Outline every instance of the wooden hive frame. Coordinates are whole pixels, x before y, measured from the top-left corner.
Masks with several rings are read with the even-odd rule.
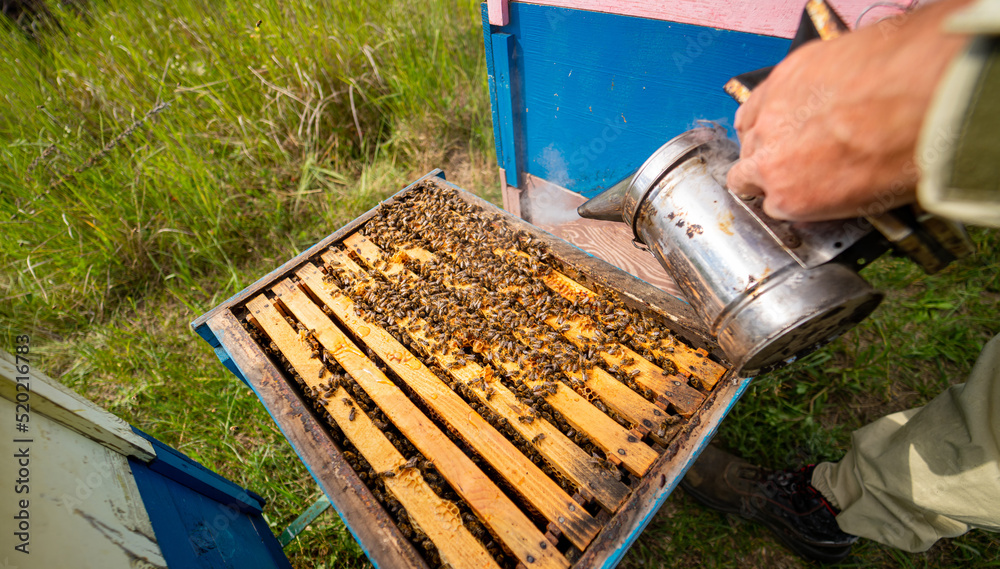
[[[374,208],[193,322],[194,329],[214,346],[221,360],[254,390],[374,564],[384,567],[426,567],[425,561],[348,462],[308,397],[266,353],[237,317],[243,315],[272,341],[312,393],[321,393],[330,373],[322,361],[328,353],[424,457],[431,458],[437,471],[504,546],[526,567],[609,567],[615,565],[672,490],[750,381],[734,377],[723,357],[685,303],[557,239],[446,182],[441,171],[433,171],[385,202],[393,203],[426,186],[455,189],[462,200],[503,217],[505,223],[545,243],[564,270],[546,275],[545,286],[565,297],[586,297],[598,289],[616,291],[626,305],[668,323],[672,333],[693,349],[674,350],[673,340],[647,340],[638,344],[659,359],[670,353],[678,375],[672,377],[625,347],[599,354],[606,367],[630,366],[637,384],[657,394],[653,402],[637,395],[601,370],[579,378],[605,401],[615,401],[622,390],[632,394],[631,404],[612,410],[628,420],[631,431],[596,410],[587,399],[562,386],[543,396],[548,403],[633,478],[632,488],[610,477],[561,431],[542,418],[528,420],[515,395],[500,382],[482,379],[500,373],[520,374],[526,385],[542,387],[529,370],[467,361],[443,350],[428,350],[423,358],[445,370],[446,381],[462,384],[468,403],[386,330],[359,317],[348,295],[326,281],[323,264],[356,277],[353,286],[364,288],[376,274],[397,285],[415,277],[403,262],[427,264],[448,251],[431,252],[413,244],[400,251],[383,251],[358,231],[378,213]],[[492,567],[495,563],[466,531],[455,505],[439,498],[341,384],[322,395],[323,410],[375,471],[385,474],[384,489],[409,512],[411,523],[434,542],[442,559],[453,566]],[[503,418],[522,439],[529,440],[548,466],[578,492],[571,497],[474,411],[470,404]],[[394,322],[412,348],[424,339],[418,319],[403,317]],[[661,420],[668,409],[687,419],[674,433],[656,432],[648,419]],[[559,328],[567,342],[584,341],[590,329],[586,322],[574,321]],[[532,516],[549,524],[540,529],[510,499],[509,494],[528,506]],[[367,351],[403,383],[394,383],[365,355]],[[702,377],[701,392],[688,386],[685,377]],[[480,458],[490,475],[467,458],[470,451]],[[444,278],[444,286],[458,288],[471,285]],[[477,315],[487,319],[497,316],[488,308],[480,308]],[[511,341],[533,341],[516,330]],[[508,480],[501,489],[490,476]],[[497,257],[518,253],[497,249]],[[581,506],[592,500],[591,513]]]

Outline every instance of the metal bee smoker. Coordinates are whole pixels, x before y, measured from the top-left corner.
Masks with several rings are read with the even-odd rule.
[[[763,213],[760,197],[742,201],[725,187],[726,172],[739,155],[739,145],[728,138],[722,127],[701,127],[685,132],[663,145],[631,176],[579,207],[581,217],[625,222],[632,228],[636,245],[649,250],[670,275],[739,371],[750,372],[779,365],[793,356],[802,355],[835,338],[868,316],[883,298],[857,272],[903,238],[878,232],[889,222],[904,227],[913,239],[922,220],[914,216],[909,225],[898,211],[893,216],[811,223],[793,223],[774,220]],[[962,253],[962,242],[950,250],[932,239],[932,246],[922,247],[925,268],[931,273]]]

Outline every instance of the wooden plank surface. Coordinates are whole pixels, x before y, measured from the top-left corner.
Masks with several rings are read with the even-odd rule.
[[[629,348],[619,344],[617,353],[600,350],[599,354],[609,367],[619,368],[632,375],[636,383],[662,397],[681,415],[687,417],[692,415],[704,399],[704,395],[682,382],[669,377],[659,368]],[[592,374],[584,374],[584,379],[593,390],[606,396],[605,402],[617,412],[639,425],[657,424],[663,420],[662,413],[644,399],[601,368],[595,367]],[[591,348],[599,331],[598,325],[586,316],[577,315],[561,320],[555,315],[544,320],[548,326],[563,335],[565,339],[584,352]],[[360,255],[378,259],[380,251],[375,245],[358,233],[345,238],[344,243]],[[421,247],[412,246],[403,251],[408,257],[426,262],[436,258],[436,254]],[[509,252],[498,250],[494,252],[499,258]],[[454,259],[458,256],[453,252],[445,252]]]
[[[672,362],[682,374],[696,377],[705,388],[711,390],[726,372],[725,367],[710,360],[704,350],[691,348],[680,342],[671,335],[665,338],[638,340],[636,336],[636,330],[630,326],[625,332],[629,335],[642,347],[649,350],[655,357]],[[553,270],[541,278],[549,288],[569,300],[596,299],[597,294],[558,271]]]
[[[406,426],[415,425],[422,434],[419,441],[410,440],[424,455],[428,456],[441,473],[464,498],[466,492],[474,497],[466,500],[472,508],[486,506],[485,511],[499,523],[493,526],[519,559],[531,557],[550,567],[566,567],[565,559],[559,554],[543,556],[556,548],[540,549],[537,544],[544,538],[532,524],[458,448],[399,391],[383,374],[369,361],[345,338],[336,338],[336,332],[317,330],[317,338],[335,336],[331,343],[336,349],[327,346],[336,359],[338,354],[349,364],[345,368],[375,401],[396,399],[394,407],[379,406],[406,436],[408,430],[399,422],[399,415],[405,414],[403,422]],[[311,357],[312,347],[285,320],[272,303],[262,294],[247,303],[247,309],[308,385],[316,387],[324,383],[320,373],[324,366],[320,359]],[[342,429],[349,429],[357,438],[348,437],[374,468],[397,469],[407,461],[400,456],[394,458],[376,454],[376,449],[387,451],[378,438],[393,446],[370,422],[367,428],[357,429],[350,424],[350,411],[339,398],[325,406]],[[420,502],[433,505],[431,510],[414,510],[424,522],[447,531],[443,534],[446,542],[451,532],[457,531],[452,508],[432,503],[426,495]],[[417,485],[417,477],[406,475],[398,490]],[[359,377],[376,377],[375,381],[389,385],[369,390],[369,381]],[[456,473],[453,465],[468,468],[465,472]],[[362,446],[370,450],[372,459],[362,451]],[[371,391],[390,396],[376,398]],[[460,479],[456,485],[452,478],[457,474]],[[339,416],[349,425],[342,425]],[[443,546],[435,540],[440,550]],[[357,421],[359,411],[354,412]]]
[[[492,43],[493,68],[496,92],[497,116],[500,122],[499,127],[501,138],[499,143],[503,153],[498,156],[499,164],[504,172],[506,183],[512,186],[519,186],[519,167],[517,151],[515,144],[516,128],[514,121],[514,109],[513,90],[516,73],[516,69],[512,69],[512,61],[514,52],[515,38],[509,33],[492,33],[488,39]]]
[[[561,474],[590,493],[609,512],[615,512],[628,495],[628,488],[596,467],[592,458],[548,421],[539,418],[529,423],[518,420],[523,412],[516,396],[500,382],[495,380],[495,371],[480,366],[474,362],[460,363],[457,358],[440,350],[431,350],[431,356],[451,377],[467,386],[480,403],[507,420],[510,426],[533,445],[536,450]],[[310,263],[296,273],[311,293],[332,310],[340,322],[352,319],[354,312],[354,303],[332,284],[323,282],[321,273]],[[428,338],[424,332],[427,323],[420,318],[409,319],[396,319],[396,323],[414,343]],[[364,271],[340,251],[324,253],[324,260],[344,266],[354,265],[353,274],[362,275]],[[395,361],[401,351],[397,349],[385,354],[389,361]]]
[[[640,476],[646,472],[658,455],[635,436],[574,391],[561,385],[554,393],[545,395],[546,401],[565,418],[572,428],[586,434],[595,444],[616,461],[620,461],[627,470]],[[493,361],[500,362],[508,373],[532,387],[541,386],[547,382],[543,379],[531,379],[530,375],[535,366],[530,362],[506,362],[495,346],[489,345],[485,348],[493,357]],[[329,253],[329,259],[348,268],[353,262],[341,254]],[[381,265],[383,274],[390,276],[402,267],[397,263],[389,262]],[[647,405],[653,410],[650,415],[658,417],[661,422],[666,415],[643,399],[642,403]],[[509,411],[502,408],[497,411],[506,415]],[[521,414],[519,409],[513,418],[518,419]],[[520,409],[523,405],[519,403],[513,407]],[[372,260],[381,258],[372,256]]]
[[[581,382],[588,389],[597,394],[605,405],[632,423],[637,430],[644,434],[648,432],[659,442],[663,442],[657,432],[659,426],[667,417],[662,410],[599,367],[588,370],[575,370],[564,366],[560,371],[570,379]],[[630,435],[609,417],[584,399],[568,401],[563,398],[556,398],[556,402],[552,404],[571,421],[576,429],[584,431],[606,452],[622,456],[618,449],[629,449]],[[623,461],[627,469],[639,475],[644,474],[655,457],[655,453],[650,449],[635,447],[635,453],[627,452],[628,459]],[[380,248],[356,233],[345,240],[345,244],[357,252],[369,255],[381,255]],[[423,262],[437,260],[437,255],[419,247],[409,247],[404,252],[408,257]],[[520,379],[532,384],[539,384],[544,382],[528,379],[534,366],[529,362],[518,363]],[[514,334],[515,340],[529,347],[534,339],[526,332],[518,330]],[[488,308],[480,306],[479,311],[485,318],[493,318],[495,314]],[[390,270],[396,270],[395,263],[390,262],[385,265]],[[542,346],[539,351],[549,353],[548,347]],[[452,283],[453,288],[460,286]]]
[[[541,242],[545,243],[554,256],[558,258],[573,278],[583,278],[585,284],[596,283],[619,294],[623,301],[636,310],[653,312],[672,323],[670,327],[675,332],[707,346],[717,346],[706,326],[687,303],[673,295],[618,269],[604,260],[588,253],[567,241],[552,238],[550,234],[521,219],[514,217],[490,203],[442,179],[434,178],[426,181],[430,193],[441,192],[454,192],[457,198],[488,215],[497,216],[497,222],[524,233]],[[411,200],[416,193],[410,193]]]
[[[508,5],[508,0],[487,0],[489,19],[489,24],[497,26],[505,25],[509,22]]]
[[[545,180],[526,174],[525,190],[529,207],[533,204],[543,208],[555,207],[567,213],[556,216],[529,214],[540,228],[566,240],[592,254],[674,296],[681,297],[679,288],[649,252],[639,250],[632,243],[633,234],[625,223],[578,218],[572,212],[587,199]],[[705,351],[692,349],[672,337],[653,341],[636,341],[640,346],[651,351],[655,357],[672,361],[682,375],[696,377],[706,389],[711,390],[725,372],[725,368],[709,360]],[[574,295],[594,299],[596,294],[556,270],[542,278],[548,287],[569,299]],[[542,199],[532,199],[533,195],[542,196]],[[625,332],[634,336],[634,330]]]
[[[354,405],[346,405],[344,401],[354,401],[341,385],[324,407],[334,419],[346,436],[364,457],[376,472],[392,472],[392,477],[383,478],[383,483],[387,491],[395,497],[405,509],[411,524],[422,531],[437,547],[442,561],[454,567],[487,568],[499,568],[498,564],[463,524],[458,506],[439,497],[428,484],[417,468],[406,468],[406,459],[374,424],[368,416]]]
[[[470,567],[493,568],[499,566],[462,524],[457,506],[438,497],[415,468],[403,468],[407,461],[363,411],[358,408],[354,399],[341,385],[323,405],[345,435],[364,457],[376,472],[392,472],[395,476],[383,479],[384,486],[405,508],[412,524],[426,534],[437,546],[442,560],[456,567]],[[311,349],[271,305],[253,300],[256,320],[308,386],[319,390],[327,381],[319,377],[325,366],[320,360],[311,357]]]
[[[18,402],[18,393],[29,393],[30,406],[31,410],[47,416],[53,420],[121,454],[148,462],[157,456],[150,443],[133,432],[128,423],[41,372],[37,367],[37,358],[33,355],[16,357],[0,350],[0,396],[13,402]]]
[[[344,325],[370,347],[440,418],[472,448],[478,453],[526,500],[561,531],[574,545],[583,550],[601,528],[594,518],[574,503],[573,499],[456,393],[383,329],[360,318],[350,310],[338,314]],[[324,337],[342,334],[317,305],[300,289],[288,280],[277,283],[273,290],[279,299],[307,328],[316,330],[325,346]],[[362,372],[372,373],[372,369],[360,368]]]
[[[170,542],[154,532],[149,505],[133,478],[127,455],[40,411],[30,414],[29,430],[23,433],[13,431],[15,416],[25,413],[15,402],[0,397],[0,412],[11,427],[4,435],[0,473],[7,482],[8,496],[3,511],[4,519],[3,551],[0,555],[0,567],[53,568],[90,566],[105,569],[127,569],[139,567],[166,569],[165,551]],[[42,398],[32,393],[31,406]],[[42,388],[43,382],[37,379],[32,386]],[[15,549],[17,545],[25,547],[26,555]]]
[[[597,445],[615,460],[619,460],[632,472],[641,476],[647,471],[657,456],[655,452],[590,403],[568,388],[560,388],[545,399],[577,429],[587,433]],[[609,406],[621,410],[624,417],[640,415],[639,425],[654,425],[644,430],[654,430],[666,418],[662,411],[613,378],[601,376],[600,372],[587,374],[584,370],[573,372],[566,371],[569,376],[583,382],[594,390],[606,395]],[[386,259],[381,249],[361,234],[353,234],[343,242],[361,258],[388,277],[401,273],[407,273],[410,278],[418,278],[399,263]],[[544,384],[543,380],[531,380],[532,363],[526,361],[513,364],[511,371],[533,386]],[[407,249],[417,255],[411,258],[427,260],[434,258],[432,253],[422,249]],[[515,334],[515,339],[528,346],[532,339],[520,334]],[[478,311],[488,319],[493,316],[489,311],[480,306]],[[495,352],[497,362],[503,360],[499,352]]]
[[[316,327],[316,338],[366,392],[385,414],[422,454],[430,459],[441,474],[477,514],[482,521],[491,527],[517,558],[526,563],[535,563],[542,567],[568,567],[568,562],[555,548],[549,546],[544,536],[533,524],[472,461],[383,374],[324,314],[328,324]],[[277,323],[284,320],[265,295],[258,295],[247,306],[253,316],[264,326],[263,317],[277,330],[282,330]],[[583,509],[573,505],[578,511]]]
[[[663,396],[676,410],[681,416],[690,417],[704,400],[705,396],[682,381],[672,378],[660,368],[623,344],[618,344],[616,353],[603,350],[598,353],[608,366],[622,369],[644,388],[652,390],[657,396]],[[545,322],[558,331],[569,341],[584,351],[593,344],[600,344],[600,325],[587,316],[575,315],[560,323],[557,317],[550,317]],[[516,251],[498,249],[493,252],[499,257],[514,254],[524,254]]]
[[[711,395],[708,403],[698,415],[698,420],[689,422],[683,434],[675,439],[664,453],[669,459],[660,461],[655,468],[655,475],[645,477],[624,507],[576,563],[577,568],[611,568],[615,567],[659,511],[682,478],[717,431],[721,422],[731,410],[750,383],[750,378],[740,379],[733,377],[733,381],[723,381]]]
[[[551,182],[529,174],[524,174],[524,193],[526,205],[524,216],[536,226],[579,247],[585,251],[674,296],[681,297],[680,290],[651,253],[638,249],[632,242],[633,237],[631,229],[624,223],[580,218],[575,210],[588,199]]]
[[[593,350],[614,371],[622,370],[638,385],[653,392],[658,401],[671,406],[682,416],[690,417],[704,400],[704,395],[680,379],[669,377],[666,372],[619,342],[611,349],[605,349],[606,338],[595,322],[585,315],[574,315],[567,320],[562,316],[549,316],[544,322],[577,347],[585,351]],[[507,249],[511,245],[491,240],[488,226],[493,223],[479,224],[473,229],[463,223],[462,230],[454,229],[465,214],[456,210],[454,205],[443,202],[431,205],[432,211],[419,214],[421,224],[432,224],[438,236],[427,240],[422,232],[404,229],[413,240],[425,242],[434,249],[440,249],[444,256],[460,262],[460,251],[487,256],[491,254],[502,260],[507,255],[527,256],[522,251]],[[382,253],[359,232],[344,239],[345,245],[352,247],[362,259],[378,258]],[[511,288],[517,301],[527,307],[528,300],[520,292],[524,286],[519,284]],[[469,230],[481,233],[483,239],[474,246],[466,241]],[[404,253],[411,258],[424,252],[415,246],[410,246]],[[410,205],[416,213],[420,211],[419,205]],[[539,270],[533,269],[537,279]]]
[[[624,417],[643,433],[648,432],[656,439],[662,438],[657,435],[658,427],[667,417],[663,411],[600,368],[596,367],[589,371],[562,369],[569,378],[584,383],[587,388],[598,394],[602,401],[615,412]],[[372,242],[359,233],[345,239],[344,244],[369,263],[379,262],[380,269],[388,276],[405,270],[401,264],[383,259],[381,250]],[[612,451],[622,447],[620,437],[604,440],[604,432],[593,428],[603,423],[595,418],[593,423],[585,419],[588,415],[581,410],[567,410],[564,414],[580,417],[579,421],[582,429],[595,438],[604,441],[598,445],[604,445]],[[403,251],[408,257],[425,263],[436,258],[436,254],[419,247],[410,247]],[[529,343],[530,339],[517,335],[517,340],[523,343]],[[558,323],[546,323],[557,328]],[[605,416],[600,411],[595,409],[598,415]]]
[[[492,31],[510,33],[515,37],[517,82],[512,91],[515,132],[520,171],[544,178],[590,198],[629,175],[666,141],[691,128],[695,119],[730,120],[738,107],[721,88],[730,77],[776,63],[785,57],[790,42],[786,39],[688,24],[588,11],[568,10],[530,3],[514,3],[509,6],[510,24]],[[801,12],[800,5],[787,23],[794,28]]]
[[[338,513],[376,566],[404,569],[429,569],[413,544],[401,534],[393,520],[341,454],[341,449],[312,411],[312,407],[292,381],[274,366],[258,344],[228,309],[211,318],[207,323],[214,335],[225,348],[264,406]]]
[[[632,243],[633,236],[630,229],[623,223],[578,218],[555,225],[538,225],[542,229],[570,242],[588,252],[672,295],[682,297],[681,291],[652,255],[636,248]],[[529,193],[527,215],[533,215],[535,206],[531,202]]]

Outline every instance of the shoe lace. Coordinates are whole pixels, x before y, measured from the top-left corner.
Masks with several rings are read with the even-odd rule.
[[[811,484],[812,475],[815,465],[809,465],[798,469],[764,472],[758,490],[765,498],[764,509],[777,518],[782,519],[787,527],[794,527],[793,532],[805,536],[812,540],[840,543],[847,542],[851,536],[840,530],[835,518],[839,512]]]
[[[832,517],[838,516],[839,512],[811,483],[812,475],[815,465],[811,464],[801,468],[792,470],[775,471],[765,476],[765,483],[770,483],[775,490],[780,493],[792,510],[802,514],[807,514],[821,508],[827,510]]]

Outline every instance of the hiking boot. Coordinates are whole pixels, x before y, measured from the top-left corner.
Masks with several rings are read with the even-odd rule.
[[[834,519],[839,512],[811,485],[812,465],[797,470],[771,471],[753,465],[712,445],[708,445],[679,485],[692,497],[708,507],[728,513],[736,514],[767,526],[783,544],[804,558],[822,563],[836,563],[846,558],[858,538],[842,532]]]

